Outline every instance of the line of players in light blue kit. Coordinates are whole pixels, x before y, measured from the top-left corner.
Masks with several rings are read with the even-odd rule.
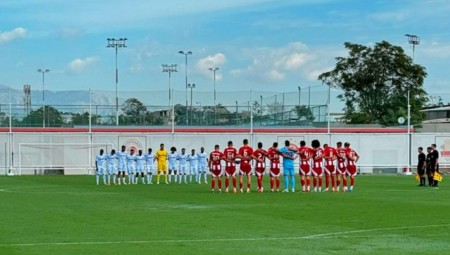
[[[100,185],[100,176],[103,176],[103,185],[118,185],[137,184],[140,176],[142,184],[153,184],[152,180],[155,173],[155,161],[157,161],[158,183],[160,174],[167,175],[167,168],[166,159],[169,163],[169,178],[168,183],[172,183],[172,175],[175,183],[187,183],[188,168],[189,170],[189,182],[193,181],[194,176],[195,182],[201,184],[201,177],[203,177],[205,183],[207,183],[207,167],[208,163],[207,153],[203,151],[197,154],[193,148],[191,155],[186,155],[184,147],[181,153],[177,153],[175,147],[172,147],[170,153],[166,153],[166,158],[160,153],[160,149],[155,155],[150,147],[144,155],[142,150],[138,150],[137,155],[132,147],[128,153],[125,146],[122,146],[120,151],[116,152],[113,148],[107,155],[102,148],[96,158],[95,164],[96,170],[96,184]]]

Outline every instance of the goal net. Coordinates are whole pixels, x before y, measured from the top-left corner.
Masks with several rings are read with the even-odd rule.
[[[20,143],[18,153],[18,175],[27,174],[91,174],[95,166],[95,158],[99,153],[100,149],[104,149],[105,153],[109,153],[114,145],[110,143],[95,144],[91,143]]]

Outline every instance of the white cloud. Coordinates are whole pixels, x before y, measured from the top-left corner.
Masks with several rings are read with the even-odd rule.
[[[25,37],[27,33],[27,30],[21,27],[19,27],[12,30],[13,31],[0,32],[0,44],[3,43],[5,43],[16,39]]]
[[[318,76],[322,73],[331,70],[334,63],[334,57],[347,54],[341,48],[321,47],[311,48],[300,42],[294,42],[285,46],[277,48],[246,49],[242,55],[251,57],[251,64],[244,68],[232,70],[231,74],[237,77],[241,77],[257,83],[276,83],[287,80],[299,80],[317,81]]]
[[[417,51],[418,54],[422,54],[426,57],[437,59],[446,59],[450,58],[450,43],[444,43],[444,44],[436,42],[431,42],[433,43],[421,45],[420,51]]]
[[[69,39],[78,37],[84,34],[85,32],[85,30],[79,28],[73,27],[64,27],[57,32],[57,35],[62,38]]]
[[[196,65],[195,66],[197,71],[201,74],[208,78],[213,77],[210,70],[208,69],[211,68],[220,67],[225,63],[226,59],[225,55],[221,53],[217,53],[217,54],[210,56],[208,56],[197,61]],[[220,80],[222,79],[222,75],[220,71],[220,69],[216,74],[216,80]]]
[[[69,70],[72,72],[76,73],[80,73],[87,69],[89,67],[99,59],[96,57],[88,57],[84,59],[77,58],[69,63]]]

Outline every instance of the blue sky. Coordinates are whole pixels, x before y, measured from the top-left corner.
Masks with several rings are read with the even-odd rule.
[[[167,88],[167,74],[162,72],[161,64],[179,64],[179,73],[173,74],[172,84],[176,90],[185,90],[184,56],[176,53],[180,50],[190,50],[194,54],[188,58],[188,69],[189,83],[195,83],[199,91],[209,91],[213,89],[213,76],[208,67],[221,67],[217,77],[217,91],[296,91],[298,86],[320,85],[317,75],[334,67],[334,57],[346,55],[342,44],[347,41],[367,45],[384,40],[402,46],[411,56],[412,50],[404,34],[415,34],[421,37],[421,43],[416,49],[415,61],[426,67],[429,75],[425,82],[425,88],[431,95],[449,91],[450,49],[450,24],[447,17],[450,12],[450,0],[368,1],[334,0],[240,0],[215,1],[197,0],[169,0],[163,1],[145,0],[123,1],[86,0],[72,1],[48,0],[1,0],[0,6],[0,83],[20,90],[24,84],[31,84],[34,90],[41,90],[41,76],[37,71],[38,67],[52,69],[46,76],[46,90],[74,90],[79,89],[114,90],[114,50],[106,47],[108,37],[128,37],[127,48],[119,50],[119,91],[163,90]]]

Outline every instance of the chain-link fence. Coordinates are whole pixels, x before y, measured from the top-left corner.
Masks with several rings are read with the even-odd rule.
[[[29,88],[22,91],[10,89],[0,89],[0,126],[27,127],[55,127],[96,126],[172,126],[172,114],[175,126],[247,126],[251,124],[255,126],[299,126],[326,127],[328,120],[328,105],[330,106],[330,119],[331,125],[337,125],[344,120],[342,110],[344,106],[337,97],[342,92],[332,89],[330,95],[330,104],[328,104],[328,89],[324,84],[316,86],[300,87],[294,91],[278,92],[256,91],[217,91],[215,99],[213,91],[198,91],[193,88],[186,90],[173,90],[170,96],[168,91],[118,91],[116,100],[116,91],[39,91],[35,91]],[[443,95],[430,95],[430,103],[442,103],[439,99]]]

